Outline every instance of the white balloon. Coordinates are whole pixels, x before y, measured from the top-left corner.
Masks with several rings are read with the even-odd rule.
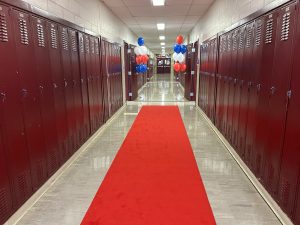
[[[137,55],[141,55],[140,49],[138,45],[137,47],[134,48],[134,53]]]
[[[146,55],[147,53],[147,48],[144,46],[139,46],[141,54],[142,55]]]
[[[181,53],[178,54],[178,59],[179,63],[183,63],[185,59],[185,56]]]
[[[178,56],[179,54],[175,52],[174,51],[173,56],[174,61],[178,61]]]

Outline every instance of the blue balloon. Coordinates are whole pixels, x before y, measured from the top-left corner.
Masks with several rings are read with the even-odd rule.
[[[181,45],[181,52],[182,54],[186,53],[187,49],[188,48],[184,45]]]
[[[136,73],[140,73],[141,72],[141,68],[140,65],[136,65]]]
[[[138,40],[138,45],[140,46],[144,45],[144,38],[143,37],[139,37]]]
[[[181,50],[181,46],[179,44],[175,44],[174,47],[174,52],[179,53],[180,53]]]

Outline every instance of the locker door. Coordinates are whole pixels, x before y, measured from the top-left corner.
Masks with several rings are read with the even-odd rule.
[[[71,46],[69,41],[69,37],[67,28],[62,26],[59,26],[59,35],[61,55],[61,62],[62,66],[65,85],[65,100],[67,116],[68,132],[67,153],[66,157],[69,158],[72,153],[73,153],[76,146],[76,122],[75,111],[74,109],[75,107],[74,90],[71,63],[70,50]]]
[[[212,72],[209,79],[210,79],[209,96],[210,113],[210,117],[213,122],[215,119],[215,114],[216,108],[215,110],[216,88],[216,71],[217,61],[218,49],[218,45],[217,38],[215,38],[212,45],[212,51],[211,49],[213,56],[211,61],[210,59],[210,63],[212,66]]]
[[[272,75],[273,61],[275,46],[275,41],[277,30],[277,22],[278,12],[275,11],[265,16],[263,35],[262,42],[262,50],[260,75],[258,80],[258,84],[260,87],[258,94],[258,104],[256,114],[256,119],[257,121],[255,131],[255,146],[252,151],[253,151],[252,162],[252,169],[258,178],[262,176],[263,158],[267,141],[268,127],[268,120],[270,108],[269,104],[270,86],[271,79]]]
[[[251,73],[250,80],[251,84],[249,90],[249,102],[247,122],[246,141],[246,149],[245,156],[246,162],[249,166],[253,168],[252,162],[253,162],[252,158],[255,157],[254,154],[255,129],[256,125],[256,115],[258,99],[260,88],[259,80],[261,67],[262,55],[262,48],[263,50],[262,41],[262,32],[265,28],[264,27],[264,17],[255,20],[254,25],[254,42],[252,58],[252,68],[250,72]]]
[[[80,78],[79,63],[78,44],[75,30],[69,29],[68,30],[70,44],[71,66],[73,83],[72,81],[73,88],[74,98],[75,129],[76,139],[76,150],[80,147],[83,142],[83,109],[82,102],[81,83]]]
[[[276,40],[273,71],[272,74],[269,105],[270,103],[270,109],[268,115],[269,124],[268,141],[265,149],[264,166],[265,164],[264,170],[263,183],[270,192],[273,197],[277,198],[278,190],[278,185],[280,168],[280,164],[286,120],[287,102],[287,90],[289,90],[290,83],[292,56],[295,21],[296,9],[296,4],[293,3],[280,9],[279,10],[279,15],[277,19],[277,25],[278,35],[276,36]]]
[[[89,103],[88,92],[87,73],[87,67],[85,55],[85,48],[84,35],[78,31],[79,54],[80,76],[81,78],[81,86],[82,100],[83,108],[84,128],[84,140],[85,140],[89,137],[90,131],[90,122]]]
[[[296,24],[297,28],[297,32],[295,32],[295,44],[293,48],[295,49],[293,57],[291,85],[289,94],[287,95],[291,96],[289,100],[289,105],[287,114],[286,127],[286,132],[284,138],[284,144],[282,156],[281,160],[280,173],[279,192],[278,197],[280,205],[291,218],[293,211],[296,197],[297,193],[297,186],[299,189],[300,180],[297,179],[300,177],[300,155],[299,148],[298,135],[300,131],[300,120],[299,116],[300,108],[300,99],[299,86],[300,82],[299,75],[300,69],[299,60],[300,52],[299,54],[300,46],[300,21],[298,20]],[[299,10],[297,15],[299,20]]]
[[[238,48],[236,66],[237,64],[236,73],[236,90],[233,103],[234,107],[233,114],[233,123],[232,127],[233,133],[233,142],[232,140],[233,145],[236,149],[241,156],[241,154],[238,149],[239,127],[240,108],[241,98],[241,93],[243,85],[244,85],[243,70],[244,55],[245,45],[246,29],[245,31],[246,26],[242,26],[239,30],[238,39]]]
[[[230,142],[232,142],[232,125],[234,106],[234,100],[236,89],[236,67],[238,40],[238,30],[236,30],[232,32],[232,45],[230,53],[229,72],[228,72],[230,77],[228,101],[227,123],[226,130],[227,137]]]
[[[192,44],[190,44],[187,46],[186,61],[187,69],[185,75],[185,87],[184,85],[185,98],[188,100],[190,100],[192,96],[191,95],[192,76],[191,71],[193,71],[192,64],[192,47],[193,49]]]
[[[108,118],[108,91],[107,71],[107,65],[106,61],[107,53],[106,48],[107,42],[103,40],[101,42],[101,72],[103,89],[103,93],[104,111],[104,121],[106,122]],[[132,72],[136,70],[132,70],[134,68],[131,68],[132,73],[132,77],[136,73]],[[131,89],[132,93],[134,93],[133,90],[134,89]],[[133,67],[132,63],[131,66]],[[133,84],[133,82],[130,83]]]
[[[0,223],[3,224],[9,217],[12,213],[12,198],[8,175],[6,159],[6,155],[4,151],[4,148],[2,140],[2,125],[0,128],[0,179],[0,200],[1,198],[0,205]],[[2,10],[0,9],[0,16]],[[0,35],[0,39],[1,41],[1,37]],[[2,6],[0,6],[1,9]],[[1,31],[0,34],[1,36]]]
[[[251,72],[253,64],[252,63],[252,52],[254,44],[254,36],[253,38],[254,33],[253,31],[254,23],[252,22],[246,26],[246,36],[244,52],[242,72],[241,90],[240,113],[239,117],[238,134],[238,150],[243,158],[245,155],[246,134],[247,124],[248,108],[249,100],[249,90],[252,84],[251,81],[251,76],[252,76]]]
[[[51,71],[49,53],[49,42],[46,36],[46,22],[39,18],[35,17],[31,17],[31,23],[33,35],[33,43],[34,47],[37,82],[39,86],[40,91],[41,115],[42,115],[43,131],[45,142],[45,149],[47,160],[47,171],[49,176],[53,174],[57,170],[59,166],[59,153],[57,143],[57,139],[56,120],[54,108],[53,82],[51,76]]]
[[[23,116],[24,120],[26,137],[30,155],[31,172],[33,188],[35,191],[44,183],[47,178],[47,168],[45,147],[41,115],[40,95],[40,91],[38,84],[34,51],[34,42],[32,33],[32,29],[30,26],[30,19],[28,14],[13,9],[12,15],[15,35],[16,57],[17,71],[21,86],[20,95],[20,99],[23,110]]]
[[[52,84],[54,101],[54,105],[55,117],[56,117],[55,122],[57,134],[58,148],[60,161],[60,165],[66,161],[68,154],[68,128],[66,107],[65,96],[65,84],[63,70],[61,62],[61,58],[60,49],[61,47],[59,43],[59,34],[58,25],[51,22],[47,22],[47,39],[49,43],[49,53],[50,71],[50,75],[52,80]]]
[[[1,19],[0,28],[0,66],[1,70],[0,83],[0,121],[2,132],[5,155],[5,161],[7,162],[7,166],[10,179],[14,209],[21,205],[32,193],[32,186],[30,172],[30,165],[22,114],[22,108],[19,100],[20,90],[18,74],[16,73],[15,52],[14,36],[12,24],[8,7],[0,5],[0,21]]]

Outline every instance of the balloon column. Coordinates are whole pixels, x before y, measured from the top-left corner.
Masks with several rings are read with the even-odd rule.
[[[173,58],[175,62],[174,66],[173,66],[175,71],[178,72],[180,71],[183,72],[186,70],[185,57],[184,53],[185,54],[187,50],[187,47],[184,45],[182,45],[183,41],[183,37],[184,36],[180,35],[176,38],[176,44],[174,45],[174,49]]]
[[[136,72],[139,73],[145,73],[147,70],[147,63],[149,59],[149,57],[147,55],[147,49],[144,45],[144,41],[143,37],[139,37],[137,41],[139,46],[135,47],[134,50],[134,51],[136,55],[136,64],[137,62],[136,68]]]

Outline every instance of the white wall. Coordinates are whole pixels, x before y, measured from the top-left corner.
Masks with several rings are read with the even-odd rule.
[[[200,20],[194,28],[190,34],[190,43],[196,41],[199,37],[200,42],[205,40],[210,37],[227,28],[244,18],[267,5],[276,0],[216,0],[209,9],[206,13]]]
[[[136,44],[137,37],[117,16],[113,14],[110,10],[104,3],[99,0],[23,0],[52,14],[60,18],[62,18],[87,29],[103,36],[110,39],[116,39],[114,38],[122,39],[131,44]]]

